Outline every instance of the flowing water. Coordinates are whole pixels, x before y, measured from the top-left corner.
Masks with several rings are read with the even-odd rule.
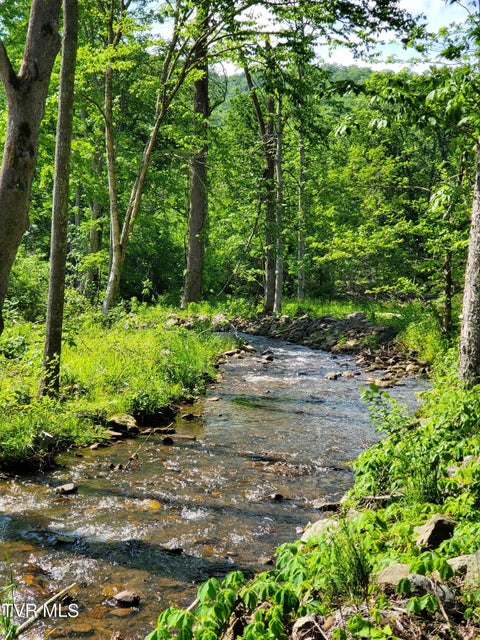
[[[171,603],[186,606],[194,599],[198,583],[213,575],[219,576],[238,568],[247,573],[263,570],[278,544],[298,538],[307,522],[319,519],[318,501],[338,500],[353,482],[348,463],[378,438],[369,422],[367,409],[360,399],[359,386],[367,384],[363,375],[326,380],[325,373],[357,369],[353,359],[260,338],[248,338],[258,350],[271,349],[275,358],[269,363],[257,353],[226,363],[224,378],[194,410],[201,415],[193,421],[178,419],[172,444],[161,435],[143,436],[93,451],[88,449],[60,457],[60,467],[47,475],[0,481],[0,551],[5,560],[0,567],[0,586],[12,575],[18,586],[15,601],[18,623],[24,622],[26,611],[21,605],[39,606],[53,594],[75,581],[74,608],[58,607],[49,619],[37,623],[25,637],[39,639],[49,629],[53,638],[88,637],[103,640],[118,632],[124,640],[145,637],[160,611]],[[133,590],[142,597],[137,608],[117,608],[110,597],[118,589]],[[415,394],[426,385],[417,380],[408,380],[404,386],[393,389],[391,394],[414,406]],[[74,481],[79,493],[69,496],[57,496],[55,486]]]

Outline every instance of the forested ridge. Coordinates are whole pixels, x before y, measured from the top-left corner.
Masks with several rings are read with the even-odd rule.
[[[370,324],[386,324],[392,329],[391,352],[407,352],[431,373],[432,389],[413,418],[374,385],[364,392],[376,424],[386,437],[354,462],[355,484],[329,525],[305,540],[279,549],[275,568],[248,582],[239,571],[203,584],[193,610],[168,609],[150,638],[248,639],[319,638],[477,638],[479,632],[479,506],[480,258],[479,15],[473,2],[462,23],[430,34],[422,16],[410,16],[392,0],[357,2],[178,0],[153,4],[141,1],[3,0],[0,18],[0,142],[3,148],[0,189],[0,466],[12,474],[49,466],[58,450],[109,440],[104,428],[112,414],[131,413],[141,424],[164,419],[173,403],[197,398],[218,374],[218,355],[236,344],[234,338],[221,338],[209,328],[235,326],[235,318],[344,316],[362,310]],[[393,36],[417,55],[417,64],[398,71],[323,63],[317,47],[343,44],[364,57],[380,38]],[[444,516],[448,533],[434,543],[417,530],[434,516]],[[387,566],[403,565],[398,582],[386,586],[378,576]],[[373,331],[358,345],[374,358],[381,346]],[[7,633],[15,634],[14,626],[0,617]],[[348,349],[348,334],[335,338]]]

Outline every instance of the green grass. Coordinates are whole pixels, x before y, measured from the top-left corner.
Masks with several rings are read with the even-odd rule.
[[[214,360],[217,354],[231,346],[231,342],[208,332],[208,322],[198,323],[195,330],[169,325],[170,310],[137,306],[135,311],[114,310],[106,322],[99,313],[75,311],[68,316],[65,329],[66,342],[63,348],[60,398],[36,399],[41,366],[44,327],[39,324],[23,323],[9,324],[0,340],[0,467],[14,468],[49,460],[53,447],[64,448],[72,444],[87,444],[101,437],[102,430],[99,426],[113,413],[126,412],[147,420],[175,401],[203,393],[208,380],[215,376]],[[42,436],[43,431],[54,438]]]

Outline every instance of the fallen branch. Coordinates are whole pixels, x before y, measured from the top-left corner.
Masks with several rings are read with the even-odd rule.
[[[35,615],[30,618],[16,629],[13,633],[13,638],[18,638],[20,634],[26,631],[39,619],[43,616],[45,608],[57,601],[67,594],[72,588],[76,586],[76,581],[64,589],[53,596],[46,602],[36,611]]]
[[[186,611],[192,611],[199,603],[199,599],[197,598],[187,607]]]

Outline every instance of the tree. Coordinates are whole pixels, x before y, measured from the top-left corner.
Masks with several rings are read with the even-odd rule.
[[[476,146],[476,164],[473,201],[466,270],[462,312],[462,320],[459,351],[460,356],[459,363],[459,377],[466,385],[470,387],[480,383],[480,137]]]
[[[275,118],[275,105],[274,98],[271,94],[266,96],[265,102],[266,110],[265,116],[248,67],[245,67],[244,71],[254,106],[260,132],[265,163],[263,173],[264,198],[265,206],[265,265],[264,304],[263,309],[264,313],[272,313],[275,305],[275,290],[276,260],[275,256],[276,236],[275,232],[276,220],[276,209],[275,174],[276,165]]]
[[[194,131],[200,148],[193,153],[190,162],[190,204],[188,224],[188,236],[187,255],[182,306],[186,307],[190,302],[198,302],[202,296],[202,291],[204,260],[206,227],[208,208],[207,163],[207,122],[210,114],[209,95],[208,55],[207,44],[205,40],[200,39],[194,53],[195,65],[200,76],[195,80],[194,89],[195,93],[194,102]],[[199,3],[196,21],[199,33],[208,31],[209,7],[209,1]]]
[[[0,334],[3,330],[4,324],[2,312],[7,290],[11,268],[23,235],[30,225],[28,213],[31,188],[38,148],[38,139],[40,123],[43,117],[51,73],[59,48],[58,22],[61,0],[32,0],[28,29],[23,58],[18,73],[14,70],[3,41],[0,41],[0,76],[7,100],[8,114],[6,137],[0,174]]]
[[[63,316],[67,250],[67,236],[69,201],[69,187],[71,147],[73,122],[75,69],[78,37],[78,0],[63,0],[64,30],[60,81],[54,176],[54,190],[53,195],[49,290],[47,310],[46,335],[43,358],[43,373],[39,394],[58,393],[60,380],[60,362],[62,342]]]

